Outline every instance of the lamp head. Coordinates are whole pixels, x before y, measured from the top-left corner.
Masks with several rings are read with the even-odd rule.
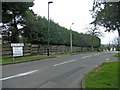
[[[48,4],[53,3],[53,1],[49,1]]]

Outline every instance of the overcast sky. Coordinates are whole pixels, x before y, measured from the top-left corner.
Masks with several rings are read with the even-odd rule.
[[[85,27],[86,29],[86,25],[87,27],[92,20],[93,22],[92,16],[90,14],[89,10],[93,9],[92,8],[93,2],[93,0],[50,0],[54,2],[51,4],[50,5],[50,19],[51,19],[55,22],[59,24],[59,25],[64,27],[68,29],[70,29],[70,25],[72,29],[72,30],[81,33],[81,32],[84,33],[86,32]],[[48,1],[51,1],[49,0],[35,0],[34,2],[34,6],[32,8],[35,13],[43,17],[49,18],[48,17]],[[104,33],[104,37],[100,37],[101,39],[101,43],[103,44],[107,44],[113,40],[115,36],[116,38],[118,35],[117,30],[116,32],[108,33]],[[101,29],[102,33],[104,30],[105,29]],[[75,24],[71,26],[72,23],[73,23]]]

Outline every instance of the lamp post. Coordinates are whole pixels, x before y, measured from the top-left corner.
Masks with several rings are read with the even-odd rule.
[[[49,31],[50,33],[49,24],[49,4],[53,3],[54,2],[50,1],[48,3],[48,43],[47,54],[49,57]]]
[[[71,26],[75,23],[72,23],[70,27],[70,42],[71,52],[72,54],[72,33]]]

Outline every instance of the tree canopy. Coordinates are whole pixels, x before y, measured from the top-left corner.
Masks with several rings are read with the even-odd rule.
[[[29,11],[29,7],[32,7],[33,5],[33,3],[31,2],[21,2],[23,3],[15,2],[3,2],[2,5],[2,18],[3,28],[8,30],[11,31],[12,35],[11,33],[12,36],[11,41],[14,42],[19,42],[19,39],[18,39],[20,31],[19,32],[18,25],[23,26],[24,26],[24,25],[26,21],[25,14],[28,9]]]
[[[107,29],[104,31],[108,31],[108,32],[116,30],[118,31],[118,35],[120,36],[120,2],[104,2],[96,0],[94,0],[93,7],[92,11],[91,9],[92,15],[92,16],[94,19],[94,21],[90,24],[101,25],[99,26],[103,26]]]
[[[20,40],[24,43],[41,44],[47,44],[48,40],[48,20],[44,17],[38,16],[31,10],[28,8],[30,7],[34,4],[32,3],[3,3],[3,26],[7,29],[4,34],[6,34],[6,41],[9,40],[8,43],[11,43],[20,42]],[[50,44],[57,45],[70,45],[70,31],[66,28],[61,26],[57,23],[53,22],[55,21],[50,20]],[[90,47],[92,43],[94,47],[100,47],[100,39],[96,36],[95,36],[88,34],[84,34],[73,31],[72,30],[73,40],[73,44],[74,46],[83,47]],[[20,29],[18,29],[18,25],[22,25],[23,27]],[[94,38],[93,44],[92,42],[91,44],[92,40],[91,38]]]
[[[27,24],[26,25],[23,29],[24,33],[23,32],[23,37],[27,38],[27,42],[37,44],[47,44],[48,38],[47,39],[48,35],[48,22],[46,18],[44,16],[43,18],[40,16],[33,15],[30,11],[28,14],[28,18],[31,18],[27,20],[29,21],[25,23]],[[70,45],[70,31],[66,28],[61,26],[57,23],[56,23],[51,20],[50,21],[50,44],[59,45]],[[91,44],[92,40],[91,38],[93,37],[94,39],[93,44],[95,47],[99,47],[100,45],[100,39],[96,36],[95,36],[88,34],[84,34],[73,31],[72,30],[73,41],[73,45],[75,46],[90,47],[92,43]]]

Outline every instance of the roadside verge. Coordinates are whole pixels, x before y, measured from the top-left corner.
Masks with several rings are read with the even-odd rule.
[[[84,89],[85,88],[119,88],[119,82],[118,84],[119,80],[119,70],[120,62],[117,62],[119,61],[115,59],[117,58],[111,58],[108,62],[108,59],[106,63],[105,61],[103,64],[96,68],[92,71],[86,75],[86,77],[81,80],[85,80],[84,83],[84,84],[83,86],[82,84],[82,88],[84,85]],[[83,81],[82,83],[83,84]]]

